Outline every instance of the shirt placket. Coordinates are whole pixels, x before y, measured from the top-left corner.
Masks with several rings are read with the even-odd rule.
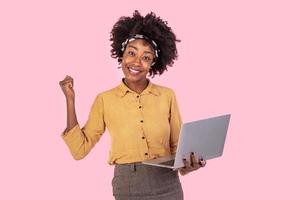
[[[139,111],[140,121],[139,121],[141,128],[141,135],[140,133],[141,141],[141,147],[142,145],[141,153],[144,159],[145,158],[149,158],[149,150],[147,142],[147,137],[146,139],[144,125],[146,123],[144,118],[143,111],[143,107],[141,99],[142,95],[140,94],[136,94],[136,98],[137,108]]]

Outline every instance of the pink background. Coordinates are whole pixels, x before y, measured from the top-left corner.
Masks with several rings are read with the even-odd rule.
[[[82,200],[113,199],[111,183],[113,169],[107,162],[110,139],[107,131],[92,151],[84,160],[74,161],[60,136],[66,125],[66,106],[64,97],[58,83],[68,74],[74,78],[75,82],[77,116],[80,124],[84,124],[95,95],[120,83],[122,73],[117,68],[117,62],[110,57],[109,34],[113,25],[120,16],[131,15],[136,8],[143,14],[153,11],[167,21],[182,42],[178,44],[179,58],[174,67],[162,76],[154,78],[153,82],[173,88],[177,95],[183,120],[188,121],[222,114],[231,113],[232,117],[223,157],[209,161],[206,167],[181,178],[186,200],[207,199],[300,199],[299,190],[300,167],[299,156],[299,115],[300,111],[299,78],[300,57],[299,2],[290,0],[214,1],[117,1],[111,0],[106,3],[98,1],[23,1],[12,0],[0,2],[0,46],[1,102],[0,189],[0,199],[33,199],[63,199]]]

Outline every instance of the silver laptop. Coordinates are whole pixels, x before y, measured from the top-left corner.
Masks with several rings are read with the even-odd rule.
[[[207,160],[221,156],[223,153],[224,145],[231,114],[226,114],[228,115],[224,115],[201,120],[185,123],[181,127],[180,135],[176,153],[175,155],[170,155],[149,160],[142,162],[143,164],[162,167],[170,168],[176,170],[184,166],[183,159],[184,158],[190,159],[190,153],[193,152],[197,155],[198,158],[202,157],[205,160]]]

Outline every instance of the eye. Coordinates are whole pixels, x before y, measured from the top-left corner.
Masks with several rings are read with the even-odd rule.
[[[128,55],[133,56],[136,54],[132,51],[128,51]]]
[[[144,56],[143,59],[147,61],[151,61],[151,57],[149,56]]]

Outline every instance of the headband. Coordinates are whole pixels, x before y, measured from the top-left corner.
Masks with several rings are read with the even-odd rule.
[[[157,45],[155,41],[152,40],[146,36],[139,34],[134,34],[136,35],[132,35],[127,38],[122,44],[122,46],[121,51],[124,52],[126,45],[130,42],[137,39],[142,39],[146,40],[153,48],[155,53],[156,60],[159,56],[158,57],[158,52],[160,52],[160,50],[159,50]],[[151,66],[152,66],[156,63],[154,61]]]

